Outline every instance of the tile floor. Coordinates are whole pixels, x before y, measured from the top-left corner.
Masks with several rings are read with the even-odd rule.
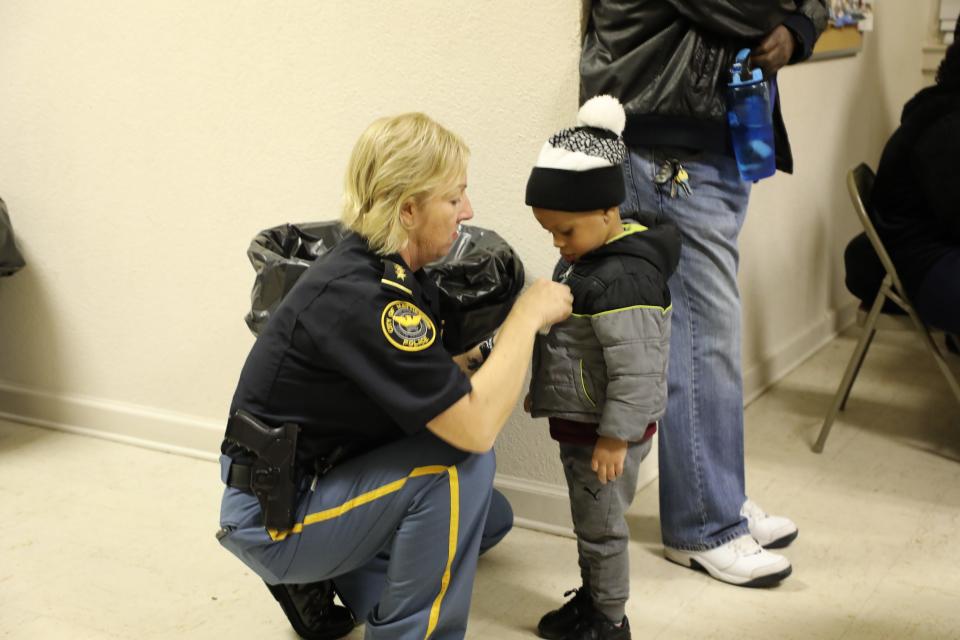
[[[881,336],[875,341],[847,409],[835,425],[824,455],[809,450],[852,349],[856,335],[851,332],[832,342],[747,409],[747,490],[762,506],[792,516],[800,525],[800,537],[787,551],[795,574],[777,589],[754,590],[731,587],[661,559],[655,484],[640,493],[631,518],[632,598],[628,607],[634,638],[849,639],[960,638],[960,410],[919,342],[909,336]],[[213,463],[0,421],[0,638],[46,639],[169,638],[295,638],[281,612],[257,579],[214,541],[218,492]],[[575,542],[518,528],[480,562],[468,638],[529,639],[539,615],[561,602],[563,590],[576,585]]]

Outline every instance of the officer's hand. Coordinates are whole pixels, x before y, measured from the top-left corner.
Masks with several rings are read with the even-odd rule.
[[[591,463],[592,470],[597,473],[598,479],[602,484],[613,481],[623,474],[623,466],[626,455],[628,443],[622,440],[600,436],[595,445]]]
[[[532,399],[529,393],[525,397],[523,403],[523,408],[526,413],[532,413]]]
[[[768,77],[790,62],[795,49],[796,42],[791,31],[783,25],[779,25],[765,37],[763,41],[751,52],[751,58],[752,64],[761,68]]]
[[[517,301],[516,306],[523,313],[527,314],[536,321],[538,327],[544,328],[561,321],[565,319],[571,314],[573,301],[572,293],[567,285],[538,278],[527,290],[523,292]]]

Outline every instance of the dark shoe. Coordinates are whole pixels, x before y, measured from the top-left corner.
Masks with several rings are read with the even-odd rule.
[[[583,620],[593,615],[594,611],[593,605],[587,588],[582,587],[564,593],[565,597],[575,593],[573,598],[568,601],[560,608],[544,615],[538,624],[537,632],[540,637],[549,640],[562,640]]]
[[[344,637],[350,633],[355,625],[353,617],[348,609],[334,604],[334,591],[332,582],[328,580],[306,584],[294,584],[266,585],[280,605],[297,634],[306,640],[333,640]]]
[[[590,618],[582,620],[579,625],[562,638],[562,640],[632,640],[628,618],[624,616],[619,626],[616,625],[599,612],[595,612]]]

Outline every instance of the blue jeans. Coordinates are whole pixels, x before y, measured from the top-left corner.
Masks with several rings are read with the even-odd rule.
[[[658,222],[670,221],[679,228],[683,241],[679,266],[669,283],[673,309],[668,375],[668,404],[659,435],[660,520],[663,544],[675,548],[694,551],[714,548],[748,532],[740,511],[744,498],[743,400],[741,362],[741,309],[737,280],[738,254],[737,241],[746,213],[751,184],[741,182],[733,157],[680,149],[632,148],[624,165],[627,193],[622,212],[638,211]],[[687,171],[692,192],[688,196],[679,188],[673,197],[669,181],[661,186],[654,181],[657,170],[668,159],[678,160]]]

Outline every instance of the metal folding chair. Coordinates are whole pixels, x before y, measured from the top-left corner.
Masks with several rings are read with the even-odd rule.
[[[931,334],[930,328],[925,325],[906,296],[897,272],[868,215],[875,174],[866,164],[862,163],[847,173],[847,186],[856,212],[864,229],[886,272],[878,293],[868,313],[862,308],[858,311],[857,324],[863,329],[813,449],[817,454],[822,451],[838,411],[844,410],[852,388],[876,332],[885,329],[916,330],[924,341],[956,398],[960,403],[960,385]],[[906,316],[882,313],[881,310],[886,300],[890,300],[905,312]]]

